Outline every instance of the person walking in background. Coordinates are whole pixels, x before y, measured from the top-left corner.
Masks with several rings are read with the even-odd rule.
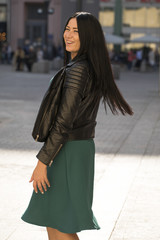
[[[127,66],[129,71],[130,69],[131,71],[133,64],[133,62],[136,57],[133,51],[132,52],[132,48],[128,53],[128,59],[127,57],[128,62]]]
[[[149,65],[153,71],[155,68],[155,51],[152,49],[151,48],[148,54],[148,57]]]
[[[36,55],[37,62],[39,62],[43,60],[43,54],[44,56],[43,51],[41,48],[38,48],[36,53],[37,57]]]
[[[19,45],[17,49],[18,50],[16,50],[14,55],[13,64],[15,65],[16,69],[16,71],[23,71],[24,66],[24,62],[25,54],[23,50]]]
[[[12,49],[10,44],[8,42],[7,47],[7,60],[8,64],[11,64],[12,58]]]
[[[3,44],[1,50],[1,63],[4,64],[7,62],[7,57],[6,59],[7,55],[7,49],[6,44]]]
[[[142,60],[142,49],[138,49],[140,50],[137,50],[136,55],[136,61],[135,66],[136,70],[140,71]]]
[[[32,70],[33,63],[36,62],[37,58],[36,53],[33,46],[30,46],[28,52],[25,56],[25,61],[28,71],[31,72]]]
[[[103,32],[100,24],[94,16],[86,12],[79,12],[70,17],[65,26],[63,35],[64,55],[64,59],[65,65],[53,78],[41,104],[34,127],[32,135],[38,141],[44,141],[44,144],[37,155],[38,161],[30,180],[33,184],[34,190],[28,207],[22,217],[22,220],[32,224],[46,226],[49,240],[75,240],[79,239],[77,233],[83,230],[100,228],[94,215],[92,210],[94,171],[94,165],[95,149],[94,142],[96,119],[101,98],[104,104],[105,110],[108,104],[113,114],[119,113],[132,115],[133,113],[131,108],[125,100],[118,89],[113,78],[112,72]]]
[[[156,70],[159,66],[160,62],[160,55],[158,49],[159,48],[156,48],[155,53],[155,60]]]
[[[48,60],[48,53],[47,46],[43,46],[43,59]]]

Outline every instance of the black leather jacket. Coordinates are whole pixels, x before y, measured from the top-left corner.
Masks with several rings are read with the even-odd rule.
[[[36,157],[42,162],[47,165],[51,165],[55,157],[63,146],[66,141],[77,140],[82,140],[94,138],[95,132],[96,118],[98,110],[100,100],[100,96],[96,95],[92,88],[92,80],[88,63],[85,56],[82,56],[72,61],[66,66],[64,84],[63,88],[62,97],[59,104],[59,108],[54,125],[46,141]]]

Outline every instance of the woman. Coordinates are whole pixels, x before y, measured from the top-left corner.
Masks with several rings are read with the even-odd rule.
[[[63,34],[65,58],[65,75],[62,96],[59,102],[58,112],[55,118],[54,124],[42,148],[37,156],[38,162],[30,180],[33,184],[34,190],[30,203],[26,211],[22,217],[24,221],[34,224],[47,227],[49,240],[75,240],[79,239],[76,233],[82,230],[89,229],[99,229],[99,226],[94,216],[91,208],[92,204],[94,171],[94,156],[95,152],[93,139],[95,130],[97,111],[102,97],[106,110],[106,102],[114,114],[121,112],[123,115],[128,114],[132,115],[133,112],[120,93],[113,79],[112,73],[102,29],[97,19],[89,13],[84,12],[80,12],[71,17],[67,22]],[[40,191],[43,195],[37,192]]]

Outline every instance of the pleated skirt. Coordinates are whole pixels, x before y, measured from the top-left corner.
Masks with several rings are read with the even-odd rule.
[[[33,190],[33,192],[28,207],[22,217],[25,222],[41,226],[49,227],[54,228],[62,232],[67,233],[74,233],[89,229],[98,229],[100,228],[94,215],[92,209],[93,192],[94,176],[94,165],[95,147],[93,139],[88,140],[68,141],[64,145],[56,157],[51,167],[47,167],[47,171],[48,177],[51,187],[42,195],[39,191],[37,195]]]

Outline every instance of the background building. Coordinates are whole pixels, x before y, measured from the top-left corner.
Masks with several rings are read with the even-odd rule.
[[[7,9],[8,11],[7,6],[7,0],[0,0],[0,41],[2,41],[6,39],[7,28],[8,18],[8,14]]]
[[[118,25],[119,31],[119,35],[123,36],[128,41],[136,37],[139,37],[145,34],[148,34],[160,37],[160,0],[104,0],[100,0],[100,9],[99,18],[101,23],[103,27],[104,32],[109,33],[115,33],[116,25],[113,23],[115,23],[116,15],[115,17],[116,4],[120,4],[121,2],[121,6],[117,6],[119,7],[119,13],[122,17],[121,22],[118,22],[119,26]]]
[[[2,42],[2,33],[7,42],[9,42],[13,51],[15,51],[18,46],[24,46],[25,42],[35,46],[50,46],[54,44],[57,48],[62,42],[62,36],[63,28],[67,18],[75,12],[78,11],[88,11],[92,13],[97,17],[98,17],[105,33],[112,33],[124,37],[127,42],[134,38],[139,37],[145,34],[148,34],[160,37],[160,0],[0,0],[0,45]],[[124,47],[130,48],[133,44],[125,44]]]
[[[1,33],[5,31],[7,34],[7,41],[10,42],[12,49],[16,50],[17,46],[23,46],[26,41],[34,45],[49,45],[54,44],[57,46],[61,43],[63,27],[68,17],[77,11],[88,11],[92,13],[98,17],[99,7],[99,0],[33,0],[0,0],[0,31]]]

